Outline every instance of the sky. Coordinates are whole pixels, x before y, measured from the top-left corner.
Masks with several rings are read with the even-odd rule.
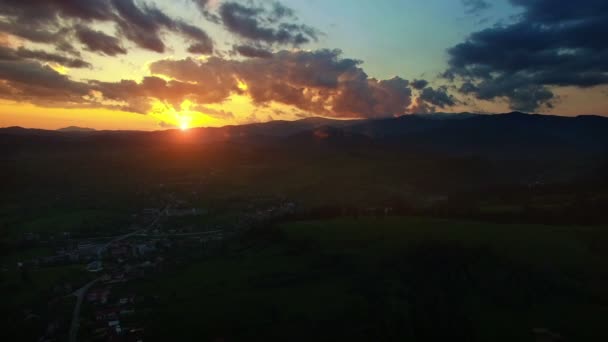
[[[0,0],[0,127],[15,126],[50,129],[73,126],[118,130],[122,129],[145,130],[231,125],[276,120],[292,120],[315,116],[339,119],[392,117],[416,113],[457,112],[496,113],[518,111],[572,116],[582,114],[608,115],[608,1],[588,0],[566,2],[547,0],[189,0]]]

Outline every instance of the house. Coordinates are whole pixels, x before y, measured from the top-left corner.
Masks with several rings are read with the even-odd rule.
[[[40,239],[40,235],[36,233],[29,232],[25,234],[24,235],[24,239],[27,241],[36,241]]]
[[[120,315],[123,316],[131,315],[135,313],[135,310],[133,309],[129,309],[125,308],[120,310]]]
[[[170,217],[176,217],[195,216],[199,216],[207,214],[206,210],[195,208],[170,208],[168,209],[167,210],[167,216]]]
[[[115,246],[110,249],[110,255],[115,258],[120,258],[127,257],[129,254],[129,250],[127,246],[123,245],[118,245],[120,246]]]
[[[117,335],[120,335],[122,333],[122,329],[120,325],[120,321],[118,320],[112,320],[114,321],[109,321],[108,324],[109,328],[114,331]]]
[[[105,304],[107,302],[110,292],[111,291],[107,288],[95,288],[97,289],[93,289],[88,292],[86,297],[88,302]]]
[[[160,210],[155,208],[146,208],[141,212],[145,215],[158,215],[160,212]]]
[[[77,248],[78,254],[83,257],[94,258],[101,258],[102,255],[105,250],[105,246],[104,245],[96,244],[79,244]]]
[[[102,262],[97,260],[97,261],[90,262],[86,267],[87,271],[92,272],[99,272],[103,270],[103,264]]]
[[[110,279],[106,282],[111,283],[117,283],[126,281],[125,277],[125,273],[122,271],[115,271],[111,273]]]
[[[70,260],[67,256],[63,255],[56,255],[52,256],[44,257],[40,259],[40,263],[47,266],[56,265],[65,263]]]
[[[97,310],[95,313],[95,317],[96,321],[115,320],[119,317],[120,311],[120,309],[111,307],[113,308],[108,308]]]
[[[563,341],[563,337],[559,334],[547,329],[543,328],[535,328],[537,329],[533,329],[533,333],[535,336],[535,340],[539,342],[552,342]]]
[[[148,254],[156,251],[156,247],[155,246],[151,244],[142,243],[140,244],[134,244],[132,247],[132,252],[134,257],[142,257]]]
[[[144,341],[143,336],[144,338],[144,330],[140,328],[132,328],[127,331],[125,336],[124,341],[133,342],[142,342]]]
[[[135,295],[128,295],[130,296],[123,297],[119,299],[119,304],[121,305],[125,305],[131,303],[133,303],[135,299]]]

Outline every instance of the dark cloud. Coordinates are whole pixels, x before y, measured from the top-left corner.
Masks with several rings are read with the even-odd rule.
[[[411,82],[411,84],[414,89],[421,90],[427,86],[428,85],[428,81],[421,79],[423,80],[415,80]]]
[[[203,43],[197,43],[190,45],[187,49],[188,53],[196,54],[209,55],[213,53],[213,49],[212,45]]]
[[[88,50],[102,53],[109,56],[114,56],[120,54],[126,54],[127,52],[125,48],[121,44],[119,39],[108,35],[100,31],[92,30],[83,26],[78,26],[76,29],[76,35],[78,39]]]
[[[0,0],[0,11],[3,15],[3,19],[0,25],[0,30],[37,43],[65,44],[69,37],[71,20],[109,20],[112,15],[112,10],[108,0],[93,0],[89,1],[73,0],[30,0],[26,1],[14,0]]]
[[[453,106],[456,104],[456,99],[451,95],[447,93],[447,87],[443,86],[436,89],[429,87],[423,89],[420,94],[420,99],[428,103],[438,107],[443,108]]]
[[[191,43],[189,50],[196,53],[209,54],[213,52],[213,43],[207,33],[201,29],[177,19],[171,18],[158,9],[143,2],[138,4],[133,0],[33,0],[27,1],[9,0],[0,0],[0,11],[5,19],[0,24],[0,30],[34,42],[52,44],[58,46],[66,46],[73,35],[90,50],[110,55],[122,54],[124,50],[116,37],[112,37],[103,32],[97,31],[86,27],[89,23],[97,21],[115,23],[122,37],[134,43],[141,48],[163,53],[166,47],[162,35],[165,30],[180,35]]]
[[[214,50],[214,45],[212,40],[205,31],[202,30],[195,26],[182,22],[177,21],[175,24],[176,29],[183,35],[188,38],[193,43],[187,48],[188,52],[196,54],[211,55]]]
[[[108,0],[89,0],[85,1],[79,0],[29,0],[25,1],[19,0],[0,0],[0,7],[3,13],[19,20],[27,18],[30,22],[38,24],[54,22],[58,17],[65,17],[76,18],[86,20],[106,20],[111,14],[112,10]]]
[[[13,49],[6,47],[0,47],[0,60],[11,60],[16,61],[29,59],[30,60],[35,60],[45,62],[61,64],[61,65],[72,68],[88,68],[92,67],[90,63],[86,62],[82,59],[72,58],[61,55],[40,50],[32,50],[21,47],[17,49]]]
[[[472,15],[479,15],[484,11],[490,8],[491,6],[489,2],[485,0],[461,0],[466,9],[467,14]]]
[[[225,28],[234,34],[240,37],[248,40],[270,44],[291,45],[296,46],[318,40],[318,31],[311,27],[303,24],[298,24],[293,10],[277,2],[273,2],[270,8],[252,3],[245,4],[229,1],[221,4],[219,8],[219,17]]]
[[[533,111],[543,105],[551,106],[551,101],[555,99],[554,95],[547,87],[535,84],[526,77],[515,75],[505,75],[493,78],[489,80],[484,80],[475,85],[472,81],[467,81],[462,84],[460,88],[461,93],[475,95],[478,99],[491,101],[497,97],[504,97],[509,99],[511,109],[519,111]]]
[[[209,8],[210,0],[192,0],[198,8],[203,16],[208,20],[212,22],[217,24],[221,24],[221,18],[217,14],[212,12]]]
[[[154,13],[155,17],[146,11],[139,8],[134,2],[134,0],[111,0],[120,17],[117,21],[118,26],[122,35],[142,48],[161,53],[165,51],[165,45],[160,36],[160,31],[166,24],[171,22],[164,15],[158,16],[158,13]]]
[[[193,53],[210,54],[213,52],[213,44],[211,39],[204,31],[197,27],[186,23],[180,20],[172,19],[156,8],[145,5],[141,8],[136,5],[133,0],[113,0],[113,4],[121,18],[117,22],[121,32],[124,36],[142,48],[161,53],[165,51],[165,45],[161,37],[161,30],[165,29],[180,34],[193,42],[188,50]]]
[[[207,6],[209,5],[210,1],[208,0],[192,0],[199,8],[201,11],[206,10],[207,10]]]
[[[68,67],[75,68],[89,68],[93,66],[91,64],[81,59],[74,59],[70,58],[60,55],[40,50],[30,50],[22,47],[17,50],[17,55],[22,58],[28,59],[32,59],[49,62],[57,63]]]
[[[462,79],[465,85],[462,89],[478,98],[490,100],[503,97],[508,99],[513,109],[533,111],[544,105],[550,106],[554,97],[551,90],[552,86],[566,86],[589,87],[608,84],[608,42],[605,38],[608,31],[608,2],[601,0],[586,0],[556,3],[551,0],[510,0],[512,4],[521,7],[524,11],[518,20],[510,24],[497,26],[473,33],[466,41],[449,49],[450,67],[446,76]]]
[[[112,10],[108,0],[88,0],[84,1],[80,0],[34,0],[26,2],[39,4],[40,3],[45,3],[53,7],[65,17],[74,17],[85,20],[104,20],[111,16]]]
[[[277,22],[284,18],[291,18],[295,19],[296,18],[295,13],[292,9],[278,2],[274,2],[273,4],[272,2],[272,8],[270,18],[271,21]]]
[[[247,45],[240,45],[234,47],[235,52],[236,52],[242,56],[252,58],[268,58],[272,57],[273,53],[265,49]]]
[[[0,97],[16,101],[22,101],[39,105],[68,107],[77,104],[87,106],[86,102],[83,98],[89,93],[89,88],[87,84],[70,80],[67,76],[60,74],[51,68],[34,61],[18,60],[0,60]]]

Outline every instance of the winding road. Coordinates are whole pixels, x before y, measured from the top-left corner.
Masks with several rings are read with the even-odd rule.
[[[77,342],[78,331],[80,318],[80,314],[82,303],[86,294],[91,287],[102,278],[98,278],[91,281],[71,294],[77,297],[77,301],[74,308],[70,329],[69,334],[69,342]],[[105,250],[113,244],[139,234],[154,226],[162,216],[166,213],[170,206],[166,206],[153,221],[146,227],[136,231],[116,237],[103,245],[103,249]]]
[[[77,338],[78,331],[79,325],[79,318],[82,304],[84,297],[90,288],[97,282],[102,278],[98,278],[93,280],[74,292],[73,295],[77,296],[77,301],[73,313],[72,321],[69,334],[69,342],[76,342]]]

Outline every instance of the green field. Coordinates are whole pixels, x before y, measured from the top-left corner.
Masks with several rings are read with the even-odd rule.
[[[0,312],[4,318],[0,326],[8,338],[14,338],[14,340],[31,341],[37,340],[46,329],[48,322],[60,322],[62,327],[68,326],[74,304],[75,297],[65,295],[66,289],[62,287],[66,284],[71,284],[73,291],[90,280],[90,276],[81,265],[72,265],[68,266],[58,266],[27,270],[26,275],[12,267],[7,270],[3,270],[0,276],[0,292],[4,295],[0,308]]]
[[[535,225],[507,225],[419,218],[349,219],[326,220],[287,223],[277,227],[252,231],[237,242],[232,242],[224,254],[144,281],[128,283],[124,290],[158,297],[152,311],[141,310],[140,317],[147,326],[148,340],[213,340],[221,338],[232,341],[262,340],[319,341],[353,340],[486,341],[534,341],[533,328],[548,329],[573,341],[606,341],[608,333],[604,328],[608,322],[607,259],[603,247],[608,240],[607,227],[562,227]]]

